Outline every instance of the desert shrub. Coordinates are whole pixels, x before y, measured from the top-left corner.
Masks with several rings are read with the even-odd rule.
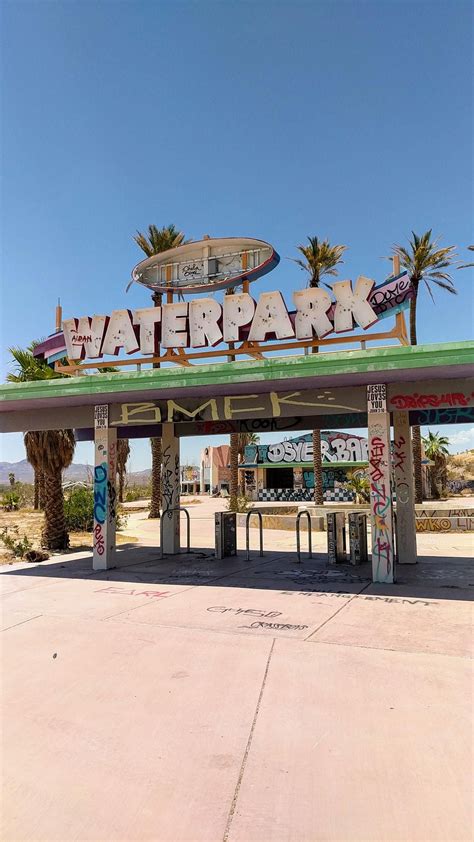
[[[17,481],[12,485],[0,484],[0,489],[1,499],[0,504],[8,511],[15,511],[20,508],[33,506],[34,498],[34,487],[30,484]]]
[[[251,502],[250,498],[243,496],[238,496],[236,499],[237,504],[235,508],[232,504],[232,498],[229,497],[227,501],[227,510],[239,513],[246,513],[251,507]]]
[[[151,485],[135,485],[128,485],[126,489],[125,498],[125,502],[135,502],[141,500],[146,500],[150,499],[151,495]]]
[[[93,495],[92,489],[80,486],[72,489],[65,497],[64,506],[66,525],[67,531],[78,532],[83,531],[88,532],[92,532],[93,528],[94,516],[93,512],[94,508]]]
[[[20,506],[20,497],[19,493],[13,490],[5,492],[2,498],[2,504],[3,508],[7,511],[17,511]]]
[[[19,530],[17,526],[12,527],[5,527],[0,534],[0,539],[6,548],[12,552],[15,557],[23,557],[26,553],[32,549],[32,544],[25,534],[22,539],[18,537],[19,535]]]
[[[34,486],[30,483],[16,482],[15,487],[15,491],[19,494],[20,498],[20,507],[33,507],[34,501]]]
[[[79,486],[72,489],[65,498],[64,505],[66,524],[67,530],[71,532],[92,532],[94,520],[94,500],[93,489]],[[126,517],[118,510],[116,518],[116,525],[117,529],[123,529],[126,524]]]

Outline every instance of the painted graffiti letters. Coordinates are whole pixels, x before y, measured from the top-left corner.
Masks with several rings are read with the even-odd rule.
[[[384,442],[378,436],[374,436],[371,440],[370,445],[370,456],[369,460],[370,472],[370,476],[372,483],[378,482],[383,476],[383,465],[385,446]]]
[[[99,523],[97,523],[94,528],[94,537],[93,546],[95,551],[101,556],[102,556],[105,550],[104,538],[103,534],[102,525]]]
[[[171,399],[150,402],[122,403],[117,414],[117,407],[110,407],[113,414],[112,426],[142,425],[158,424],[163,422],[176,423],[185,423],[191,421],[197,423],[216,422],[219,426],[200,428],[200,431],[211,432],[258,431],[292,428],[299,422],[301,416],[317,414],[324,409],[331,415],[346,410],[352,413],[365,413],[365,402],[362,394],[354,398],[354,393],[346,389],[318,391],[314,389],[302,392],[296,391],[288,393],[272,392],[265,394],[227,395],[205,400],[184,398],[178,403]],[[286,419],[283,427],[279,422],[280,417]],[[247,423],[248,427],[242,428],[242,421]],[[344,438],[344,434],[339,434],[340,439]],[[236,429],[233,424],[241,424]]]
[[[278,616],[281,616],[281,612],[266,612],[261,610],[253,609],[234,608],[230,607],[220,606],[214,606],[207,608],[207,612],[218,613],[226,613],[230,612],[238,615],[242,614],[268,618],[274,618]]]
[[[98,589],[95,593],[108,593],[122,595],[144,596],[152,598],[162,598],[166,596],[171,592],[167,591],[160,591],[129,589],[116,586],[110,586],[110,587]]]
[[[306,434],[301,437],[271,445],[248,445],[245,450],[245,462],[250,463],[260,463],[269,462],[275,464],[281,463],[297,465],[304,463],[313,464],[313,449],[312,434]],[[334,462],[367,462],[367,440],[361,437],[342,433],[323,432],[321,440],[321,453],[323,462],[327,463]]]
[[[308,625],[298,625],[278,623],[269,623],[261,621],[256,621],[247,626],[240,626],[240,628],[253,629],[268,629],[278,631],[296,631],[308,629]]]
[[[437,408],[442,406],[455,407],[465,407],[469,406],[472,396],[459,392],[445,393],[440,395],[434,394],[420,394],[416,392],[408,395],[399,394],[391,397],[390,402],[393,407],[399,410],[414,409],[425,409],[429,407]]]
[[[389,417],[386,412],[380,413],[379,408],[371,411],[369,406],[369,469],[372,533],[372,556],[373,580],[381,582],[392,582],[394,569],[394,547],[392,514],[390,450],[390,435]],[[377,387],[373,386],[374,394],[380,394],[375,391]]]
[[[94,518],[99,524],[103,524],[105,522],[107,502],[107,463],[103,462],[102,464],[95,467],[94,472]]]
[[[394,449],[393,453],[394,457],[394,469],[399,469],[397,468],[403,469],[406,457],[406,452],[404,448],[406,441],[402,435],[398,440],[399,441],[394,441]]]

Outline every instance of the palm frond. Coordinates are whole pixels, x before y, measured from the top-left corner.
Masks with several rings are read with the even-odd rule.
[[[316,237],[307,236],[308,244],[301,244],[297,246],[298,250],[303,256],[304,260],[300,258],[295,259],[295,262],[308,273],[310,286],[319,286],[321,279],[325,276],[334,276],[338,274],[336,267],[340,264],[344,262],[342,257],[348,246],[342,245],[331,245],[328,240],[321,240]]]
[[[434,278],[432,278],[432,283],[433,283],[450,293],[454,295],[457,295],[458,293],[457,289],[450,285],[440,280],[438,280]]]
[[[159,229],[156,225],[149,225],[147,234],[137,231],[133,238],[137,244],[147,256],[151,256],[192,241],[185,238],[184,233],[179,231],[174,224],[170,224]]]

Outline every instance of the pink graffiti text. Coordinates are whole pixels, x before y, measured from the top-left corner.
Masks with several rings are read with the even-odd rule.
[[[457,407],[465,407],[470,405],[470,396],[462,393],[446,393],[441,395],[412,393],[411,395],[399,395],[393,396],[390,400],[391,405],[399,410],[410,409],[422,409],[430,407],[438,408],[442,406]]]

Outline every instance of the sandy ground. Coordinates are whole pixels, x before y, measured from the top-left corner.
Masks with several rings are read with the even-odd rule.
[[[116,569],[92,574],[90,552],[78,552],[37,565],[15,564],[0,570],[3,757],[2,840],[9,842],[107,842],[315,842],[320,839],[335,842],[469,842],[473,831],[470,793],[472,702],[472,535],[418,535],[419,564],[399,566],[395,586],[372,585],[369,566],[326,565],[324,533],[315,533],[314,557],[296,563],[294,532],[266,532],[264,558],[256,552],[257,530],[252,528],[251,560],[245,561],[245,531],[238,529],[239,556],[219,561],[213,557],[214,512],[223,502],[212,499],[190,508],[192,554],[160,560],[156,544],[160,525],[139,511],[131,514],[126,530],[140,542],[119,547]]]
[[[32,544],[34,549],[39,549],[41,545],[41,533],[43,522],[43,513],[32,510],[23,509],[12,512],[0,511],[0,533],[5,527],[16,541],[26,536]],[[71,552],[81,548],[90,549],[92,545],[92,534],[85,532],[71,532],[70,537]],[[0,541],[0,565],[13,563],[15,557]],[[129,543],[138,540],[135,536],[130,535],[130,530],[128,530],[126,539],[121,532],[117,532],[117,544]],[[18,534],[13,531],[14,527],[18,527]]]

